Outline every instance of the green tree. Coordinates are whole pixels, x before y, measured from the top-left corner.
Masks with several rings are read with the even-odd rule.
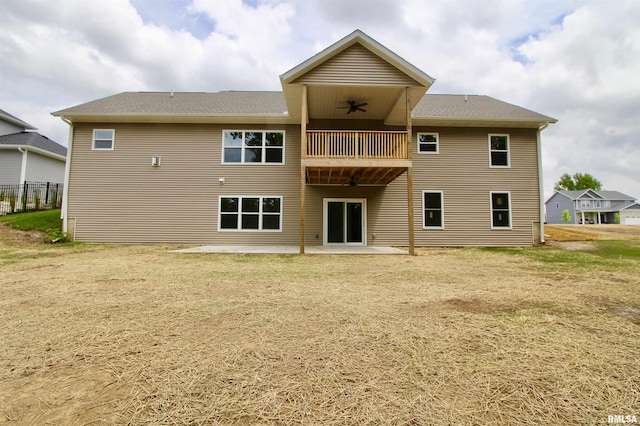
[[[559,181],[555,184],[554,188],[556,191],[567,190],[582,190],[591,189],[597,191],[602,189],[602,183],[591,175],[587,173],[576,173],[572,176],[566,173],[560,177]]]
[[[571,216],[568,209],[564,209],[562,213],[562,221],[566,223],[569,223],[571,220]]]
[[[616,212],[614,216],[614,223],[619,224],[620,222],[620,216],[619,212]]]

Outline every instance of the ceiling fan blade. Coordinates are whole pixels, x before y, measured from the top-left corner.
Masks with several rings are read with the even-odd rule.
[[[363,112],[367,112],[367,110],[362,108],[358,107],[357,110]]]
[[[356,106],[359,107],[363,107],[369,105],[367,104],[369,103],[366,102],[362,103]]]

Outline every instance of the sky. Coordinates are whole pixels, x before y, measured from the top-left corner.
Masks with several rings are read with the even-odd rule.
[[[0,108],[38,128],[38,132],[66,146],[69,127],[51,112],[125,91],[166,91],[281,90],[279,76],[358,28],[437,80],[428,93],[487,95],[558,119],[542,133],[542,155],[545,198],[552,196],[554,184],[563,173],[591,173],[607,188],[640,198],[640,0],[187,0],[1,0],[0,29]]]

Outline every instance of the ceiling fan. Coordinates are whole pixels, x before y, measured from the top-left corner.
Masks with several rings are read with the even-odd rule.
[[[367,102],[359,103],[357,101],[353,100],[347,100],[348,106],[340,106],[336,108],[341,109],[348,109],[347,114],[358,111],[365,112],[368,110],[361,108],[368,105],[368,103]]]

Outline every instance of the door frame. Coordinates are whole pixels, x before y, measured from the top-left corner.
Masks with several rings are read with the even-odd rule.
[[[367,198],[323,198],[323,245],[334,246],[367,246]],[[362,207],[362,242],[329,243],[328,240],[328,202],[344,202],[342,203],[352,202],[361,203]],[[345,215],[347,210],[345,209]]]

